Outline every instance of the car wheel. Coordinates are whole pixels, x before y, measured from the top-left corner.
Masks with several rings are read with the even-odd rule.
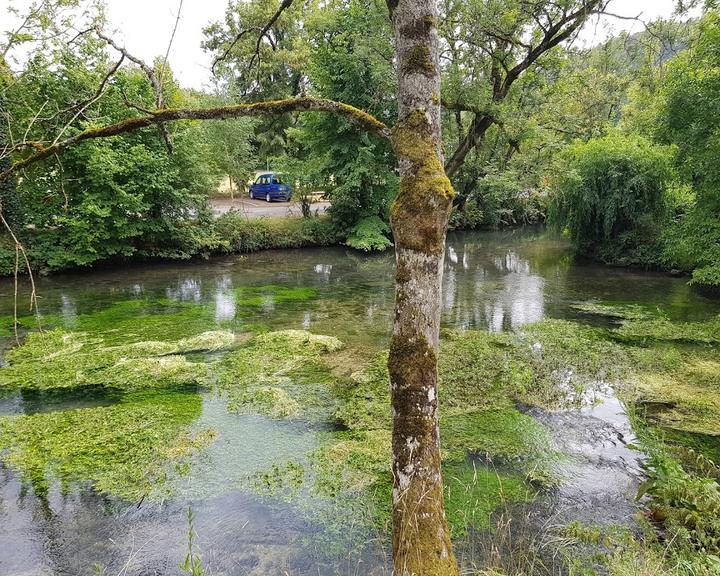
[[[271,197],[270,193],[267,193],[266,196],[266,202],[271,202]]]

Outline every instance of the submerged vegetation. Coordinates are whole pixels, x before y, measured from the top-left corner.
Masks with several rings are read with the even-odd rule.
[[[293,501],[306,517],[327,526],[329,539],[343,540],[341,527],[352,521],[353,535],[388,532],[390,520],[390,413],[387,353],[378,353],[368,362],[336,338],[295,330],[234,333],[238,326],[191,302],[139,299],[119,302],[72,318],[72,326],[27,333],[21,345],[7,351],[0,373],[0,394],[19,394],[28,401],[50,394],[50,409],[0,418],[2,460],[44,499],[56,487],[66,491],[82,486],[129,501],[163,499],[191,480],[204,452],[223,439],[211,425],[199,424],[203,399],[217,397],[231,414],[322,426],[307,451],[249,473],[240,486],[270,501]],[[561,411],[593,406],[611,385],[626,403],[633,418],[638,448],[648,454],[640,501],[645,513],[642,539],[604,527],[574,526],[561,539],[565,561],[577,568],[602,564],[613,575],[635,574],[634,569],[683,574],[680,566],[691,566],[694,574],[711,575],[720,546],[718,534],[718,403],[720,319],[681,323],[649,307],[596,302],[575,305],[578,320],[545,320],[505,333],[443,331],[440,358],[442,452],[446,509],[455,539],[495,528],[496,515],[547,497],[565,481],[563,464],[570,459],[560,439],[527,409]],[[262,285],[232,288],[237,309],[260,310],[271,303],[291,306],[317,298],[316,289]],[[41,319],[46,326],[67,325],[67,320],[46,316]]]

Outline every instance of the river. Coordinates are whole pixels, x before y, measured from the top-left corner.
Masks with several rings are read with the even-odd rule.
[[[0,463],[0,573],[6,576],[91,574],[156,575],[178,574],[188,548],[188,507],[193,511],[192,530],[197,534],[194,545],[208,574],[248,575],[389,574],[387,538],[347,524],[329,531],[322,518],[339,514],[332,501],[302,487],[293,495],[247,489],[245,480],[319,446],[333,422],[276,419],[256,414],[231,412],[212,390],[200,387],[192,392],[200,401],[191,426],[215,431],[216,440],[180,474],[171,475],[167,497],[133,501],[94,490],[88,482],[51,483],[45,495],[23,480],[15,467]],[[118,324],[126,335],[130,323],[163,313],[152,307],[112,308],[131,301],[188,303],[201,311],[176,326],[162,326],[152,337],[169,340],[220,327],[240,334],[251,331],[296,329],[340,338],[358,358],[368,359],[387,346],[393,309],[393,254],[366,255],[341,247],[275,251],[203,261],[133,265],[117,269],[47,276],[38,280],[39,307],[45,319],[68,330],[84,330],[88,318],[116,309],[102,318],[107,329]],[[575,305],[589,302],[636,303],[657,308],[676,321],[699,321],[720,313],[720,303],[693,291],[684,278],[575,262],[567,243],[536,228],[507,231],[451,233],[448,239],[443,292],[443,327],[452,329],[504,332],[548,318],[603,322],[580,314]],[[591,461],[590,467],[575,463],[567,468],[573,476],[556,495],[575,511],[568,518],[607,516],[612,521],[626,522],[636,508],[632,493],[641,474],[638,457],[608,438],[632,434],[620,404],[611,395],[604,409],[590,408],[570,416],[533,409],[528,412]],[[0,394],[0,416],[38,414],[116,405],[117,396],[86,389],[56,393],[23,391]],[[13,284],[7,279],[0,281],[0,317],[12,316]],[[0,352],[15,345],[11,333],[0,336]],[[202,362],[213,361],[222,351],[192,356]],[[312,289],[311,297],[297,297],[298,289]]]

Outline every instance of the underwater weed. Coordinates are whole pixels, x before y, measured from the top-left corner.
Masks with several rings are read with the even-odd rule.
[[[211,430],[190,434],[190,424],[200,415],[201,399],[196,393],[173,392],[160,394],[146,393],[130,394],[114,405],[0,418],[0,444],[7,450],[3,460],[11,467],[19,471],[23,480],[30,484],[38,495],[44,496],[55,482],[65,489],[71,484],[91,482],[95,490],[135,501],[147,496],[162,495],[167,466],[174,465],[215,438]]]
[[[229,410],[240,413],[257,413],[278,417],[295,417],[301,415],[308,417],[326,415],[333,410],[334,402],[330,390],[333,380],[329,368],[322,359],[324,355],[340,350],[343,345],[338,339],[296,330],[286,330],[255,335],[242,346],[225,356],[221,361],[218,370],[217,385],[219,392],[227,399]]]
[[[0,369],[0,387],[32,389],[74,388],[92,385],[129,390],[179,386],[201,383],[207,376],[206,365],[191,362],[177,353],[230,347],[234,341],[233,333],[226,332],[208,332],[175,342],[136,342],[124,345],[107,345],[102,337],[81,333],[67,332],[58,329],[50,331],[29,334],[23,344],[7,352],[8,365]]]

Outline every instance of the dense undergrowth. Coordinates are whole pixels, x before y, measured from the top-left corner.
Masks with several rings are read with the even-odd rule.
[[[95,266],[132,260],[205,258],[216,255],[249,253],[269,249],[296,248],[315,246],[329,246],[343,243],[345,236],[329,218],[323,217],[298,218],[294,217],[280,217],[249,219],[239,211],[231,211],[214,219],[187,220],[183,225],[183,229],[176,234],[176,244],[171,248],[153,251],[131,246],[121,253],[104,256],[91,246],[87,246],[87,253],[74,259],[61,256],[58,251],[67,253],[66,247],[41,240],[44,232],[36,230],[24,230],[20,238],[26,246],[31,264],[34,269],[43,273]],[[13,275],[15,268],[15,247],[6,237],[0,235],[0,276]],[[81,244],[74,247],[72,251],[81,251],[85,248]],[[25,271],[22,265],[20,271]]]
[[[10,350],[0,374],[0,394],[19,394],[28,402],[45,398],[53,408],[0,418],[0,444],[4,460],[43,498],[57,485],[66,491],[80,485],[130,501],[171,497],[179,478],[189,478],[216,441],[218,430],[198,424],[204,394],[221,400],[229,413],[320,426],[318,446],[249,475],[241,485],[266,499],[296,502],[303,513],[326,526],[325,539],[351,538],[345,527],[352,521],[354,539],[364,532],[387,534],[390,516],[390,404],[385,352],[368,362],[359,361],[335,338],[296,331],[232,333],[239,328],[232,322],[219,322],[200,304],[153,300],[130,300],[75,317],[72,331],[61,328],[61,318],[43,317],[47,331],[28,333],[22,344]],[[546,320],[506,334],[444,331],[440,359],[442,453],[447,513],[456,540],[488,529],[502,531],[495,519],[548,494],[564,481],[559,464],[568,459],[557,437],[524,409],[564,410],[587,406],[597,388],[611,384],[627,405],[646,461],[647,480],[640,489],[640,535],[619,527],[564,526],[554,541],[572,574],[607,572],[616,576],[643,574],[713,575],[720,550],[718,442],[718,401],[720,325],[717,318],[704,322],[675,322],[650,309],[592,303],[577,306],[577,313],[593,322]],[[236,289],[238,307],[259,308],[270,297],[286,302],[314,299],[314,290],[262,286]],[[542,574],[540,567],[511,568],[498,562],[510,574]]]

